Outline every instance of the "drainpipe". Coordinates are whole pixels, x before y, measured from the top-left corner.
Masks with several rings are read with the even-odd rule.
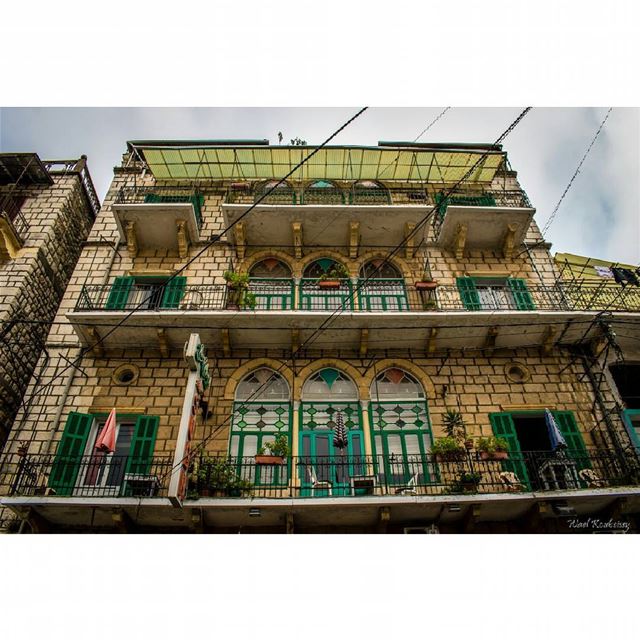
[[[76,367],[71,367],[71,370],[68,376],[63,389],[62,397],[57,407],[52,426],[44,451],[45,455],[49,454],[54,436],[58,432],[62,413],[67,402],[69,391],[74,379],[76,371]],[[77,354],[73,357],[72,362],[82,354],[82,347],[78,347]]]

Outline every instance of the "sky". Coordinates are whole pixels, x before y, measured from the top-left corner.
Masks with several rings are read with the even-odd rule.
[[[68,159],[87,154],[90,171],[100,198],[104,197],[111,180],[113,167],[119,163],[128,139],[268,139],[275,145],[280,130],[286,142],[297,136],[312,144],[319,144],[357,111],[359,107],[331,108],[161,108],[39,107],[41,108],[0,108],[0,152],[37,152],[42,159]],[[553,243],[552,252],[565,252],[632,264],[640,264],[640,108],[614,108],[602,131],[560,208],[546,238]],[[608,108],[545,108],[535,107],[502,143],[520,182],[536,209],[536,221],[543,226],[559,200],[606,113]],[[416,138],[445,107],[370,108],[333,140],[334,144],[376,145],[379,140],[410,141]],[[420,138],[420,142],[494,142],[523,108],[452,108]]]

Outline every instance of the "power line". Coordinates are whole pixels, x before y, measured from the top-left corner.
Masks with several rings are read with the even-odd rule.
[[[606,114],[578,165],[573,175],[546,223],[545,224],[541,232],[542,236],[545,236],[555,219],[560,206],[571,187],[574,181],[578,175],[583,164],[601,132],[613,108],[609,108]]]
[[[264,192],[247,210],[218,234],[211,237],[208,243],[179,269],[167,279],[166,284],[170,282],[186,269],[202,255],[224,235],[246,216],[278,187],[284,182],[342,131],[369,108],[365,106],[343,124],[320,145],[302,160],[282,178],[269,189]],[[44,387],[37,388],[31,393],[34,397],[51,384],[67,370],[76,364],[90,351],[100,344],[119,327],[123,325],[134,313],[144,307],[152,297],[154,293],[145,298],[124,317],[113,329],[102,336],[94,343],[83,350],[73,363],[64,368],[61,372]]]
[[[347,300],[343,301],[340,307],[331,314],[292,354],[285,362],[294,361],[297,354],[313,340],[315,336],[322,332],[333,319],[345,311],[344,305],[352,300],[354,295],[374,276],[371,275],[360,281],[357,287],[353,289]],[[380,266],[384,266],[409,240],[414,237],[428,221],[436,210],[434,205],[428,213],[418,222],[413,230],[398,244],[394,250],[387,255]],[[444,195],[445,200],[455,192],[459,186],[471,176],[479,165],[487,158],[489,152],[485,152],[455,184]],[[532,108],[527,106],[498,138],[494,145],[500,144],[513,130]],[[204,439],[191,451],[189,455],[195,455],[196,451],[201,448],[223,428],[233,415],[229,415],[208,437]],[[265,381],[244,403],[248,402],[267,385],[269,381]],[[185,461],[185,456],[166,473],[171,473]],[[286,364],[282,364],[274,373],[279,373]]]

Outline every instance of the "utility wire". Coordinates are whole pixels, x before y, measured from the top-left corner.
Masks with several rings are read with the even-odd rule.
[[[320,333],[324,331],[330,322],[345,310],[345,304],[351,301],[355,295],[372,277],[372,274],[359,282],[358,286],[353,289],[349,297],[313,332],[311,336],[300,345],[285,362],[294,361],[296,356]],[[437,206],[433,206],[427,214],[418,222],[413,230],[397,245],[395,249],[386,256],[380,268],[389,262],[392,257],[405,246],[408,241],[416,235],[429,220],[435,211]],[[472,175],[476,169],[489,155],[486,151],[457,182],[449,190],[444,196],[445,200],[456,191],[458,187]],[[513,130],[532,108],[527,106],[499,137],[493,145],[500,144]],[[231,414],[220,424],[189,453],[191,457],[219,432],[227,423],[231,419],[233,414]],[[254,391],[249,398],[243,401],[243,407],[253,399],[270,382],[270,378]],[[187,456],[185,456],[172,467],[165,475],[172,473],[184,463]],[[274,373],[279,373],[285,366],[284,361],[281,366]]]
[[[365,106],[342,125],[324,141],[321,145],[317,147],[282,178],[269,189],[262,194],[247,210],[218,234],[214,235],[200,251],[167,279],[166,284],[170,282],[186,269],[202,255],[225,234],[229,231],[245,217],[280,185],[284,182],[342,131],[369,108]],[[145,307],[154,294],[151,292],[117,324],[108,332],[94,343],[84,348],[74,362],[66,367],[55,377],[45,385],[35,389],[32,394],[35,397],[49,386],[67,370],[82,360],[85,355],[99,345],[118,328],[124,324],[135,312]]]

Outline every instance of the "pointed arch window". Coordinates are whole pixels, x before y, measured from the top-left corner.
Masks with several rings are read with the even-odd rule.
[[[264,195],[268,193],[261,203],[266,204],[296,204],[296,196],[295,189],[289,183],[276,180],[270,180],[257,186],[254,200],[257,201]]]
[[[362,428],[362,418],[357,386],[345,373],[333,368],[325,368],[313,374],[303,385],[299,431],[300,473],[303,495],[317,496],[315,485],[322,482],[324,495],[351,495],[350,479],[364,473],[364,434]]]
[[[391,204],[391,198],[389,190],[380,183],[372,180],[359,180],[353,184],[351,191],[350,198],[352,204]]]
[[[291,276],[291,269],[283,262],[275,258],[266,258],[253,265],[250,270],[250,291],[256,295],[256,309],[263,310],[285,310],[293,308],[294,288],[294,282]]]
[[[278,484],[286,483],[288,476],[286,465],[282,468],[267,467],[256,470],[251,464],[251,460],[265,443],[274,441],[278,435],[285,434],[290,442],[291,422],[291,411],[290,390],[287,381],[278,373],[266,367],[262,367],[246,375],[236,388],[234,400],[231,431],[229,443],[229,456],[238,461],[238,468],[243,477],[259,484],[273,483]]]
[[[353,310],[352,284],[346,267],[333,258],[325,257],[311,262],[304,270],[300,288],[300,309],[315,311],[333,311],[341,308],[349,310]],[[330,282],[338,283],[329,288],[324,285]]]
[[[370,388],[371,401],[370,406],[370,421],[373,434],[373,443],[376,456],[376,469],[380,482],[386,482],[390,484],[407,484],[415,475],[417,484],[425,484],[435,475],[427,458],[432,442],[432,435],[425,393],[423,387],[415,377],[400,368],[389,368],[375,376]]]
[[[345,199],[344,192],[337,184],[332,181],[326,180],[316,180],[306,187],[303,194],[303,204],[345,204]]]
[[[366,311],[403,311],[409,309],[408,298],[404,279],[401,272],[387,260],[375,259],[367,262],[361,267],[359,292],[360,308]]]

